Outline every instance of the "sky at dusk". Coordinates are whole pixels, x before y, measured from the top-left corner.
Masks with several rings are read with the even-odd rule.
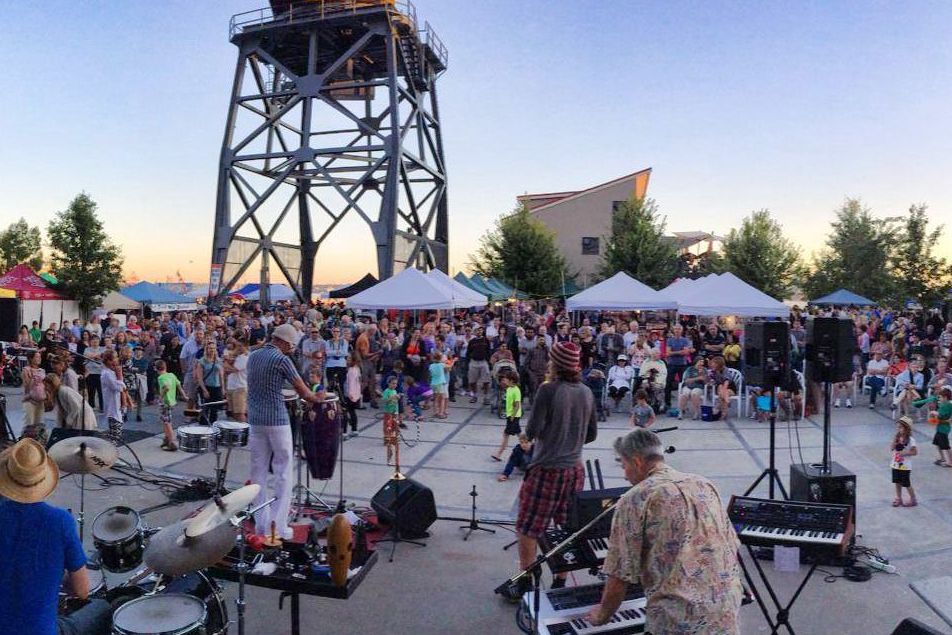
[[[648,192],[668,218],[668,230],[705,230],[725,234],[752,210],[768,207],[807,254],[821,245],[834,211],[846,197],[859,197],[880,216],[901,214],[913,203],[927,203],[933,222],[952,220],[952,38],[952,2],[701,2],[613,0],[414,0],[421,18],[431,21],[450,51],[450,66],[438,85],[448,167],[452,271],[463,268],[480,235],[525,192],[582,189],[646,167],[654,168]],[[236,52],[227,37],[230,15],[266,5],[265,0],[118,0],[98,2],[55,1],[7,3],[0,26],[0,50],[4,59],[3,98],[0,102],[0,228],[22,216],[43,227],[83,189],[97,201],[108,232],[124,249],[127,275],[162,281],[179,269],[187,280],[207,281],[214,213],[217,166]],[[370,230],[355,222],[317,258],[316,283],[348,282],[375,268]],[[952,228],[947,228],[940,251],[952,258]]]

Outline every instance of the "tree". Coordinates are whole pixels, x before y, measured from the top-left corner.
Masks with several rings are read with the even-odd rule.
[[[512,213],[498,218],[494,229],[486,233],[481,239],[476,254],[470,258],[469,266],[475,271],[486,277],[494,277],[533,295],[548,295],[561,288],[563,283],[569,278],[566,260],[556,243],[554,234],[523,205]]]
[[[2,266],[2,272],[6,272],[18,264],[24,263],[35,270],[41,269],[43,263],[40,227],[31,227],[22,216],[18,221],[14,222],[5,230],[0,233],[0,266]]]
[[[802,272],[802,267],[799,248],[791,241],[784,237],[782,226],[770,216],[769,210],[765,209],[753,212],[743,220],[741,227],[732,229],[724,242],[721,257],[721,265],[724,271],[729,271],[741,279],[774,298],[783,299],[790,297],[798,283]]]
[[[620,271],[656,289],[666,286],[674,279],[678,272],[678,245],[665,237],[666,220],[659,216],[657,204],[651,199],[637,198],[633,196],[618,207],[612,216],[611,233],[605,240],[605,247],[598,273],[602,279],[608,278]]]
[[[876,219],[859,199],[847,199],[836,213],[836,218],[831,224],[825,247],[813,255],[811,268],[805,279],[804,290],[809,298],[817,298],[843,287],[868,298],[878,303],[891,301],[895,294],[896,282],[891,270],[892,253],[897,237],[895,218]]]
[[[943,300],[948,287],[952,269],[944,258],[935,257],[934,253],[943,230],[941,225],[930,231],[927,215],[927,205],[911,205],[906,217],[900,221],[900,226],[897,233],[892,261],[893,273],[898,283],[897,288],[898,295],[893,298],[894,302],[901,303],[910,298],[917,300],[925,308]]]
[[[113,244],[103,229],[103,225],[96,212],[97,204],[84,192],[75,197],[66,210],[59,212],[48,228],[49,242],[52,250],[50,260],[52,269],[67,293],[76,299],[84,312],[90,312],[98,303],[99,299],[111,291],[119,288],[123,260],[120,249]]]

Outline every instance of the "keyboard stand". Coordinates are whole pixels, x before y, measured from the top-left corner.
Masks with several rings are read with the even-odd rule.
[[[753,547],[746,545],[749,556],[757,571],[765,589],[769,595],[777,611],[775,617],[772,617],[769,610],[742,557],[737,557],[748,585],[768,624],[771,628],[770,635],[777,635],[784,626],[790,635],[795,635],[795,631],[789,622],[789,614],[794,604],[817,568],[819,563],[815,561],[811,566],[787,604],[783,607],[766,574],[755,554]]]

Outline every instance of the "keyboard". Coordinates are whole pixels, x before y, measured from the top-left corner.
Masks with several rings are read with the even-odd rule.
[[[586,620],[585,616],[591,608],[600,602],[604,584],[597,583],[586,585],[547,590],[540,593],[539,624],[537,635],[626,635],[643,632],[645,625],[645,614],[646,600],[643,593],[639,587],[631,585],[627,589],[625,599],[618,610],[607,623],[600,626],[594,626]],[[528,593],[522,598],[528,613],[532,615],[533,593]]]
[[[774,500],[735,496],[731,498],[728,510],[728,515],[741,542],[753,546],[798,546],[813,552],[828,553],[832,552],[843,553],[853,536],[852,509],[849,505],[820,504],[797,501]]]

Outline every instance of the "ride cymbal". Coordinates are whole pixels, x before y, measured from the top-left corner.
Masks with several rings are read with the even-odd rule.
[[[62,472],[73,474],[88,474],[97,473],[112,467],[118,459],[117,447],[110,441],[98,437],[86,436],[76,436],[59,441],[49,448],[48,454],[57,465]]]

